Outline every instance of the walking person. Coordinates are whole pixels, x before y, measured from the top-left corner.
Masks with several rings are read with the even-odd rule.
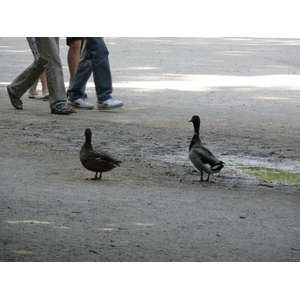
[[[35,59],[33,63],[16,78],[7,88],[8,93],[11,103],[15,108],[20,110],[23,109],[23,103],[21,98],[24,94],[34,83],[45,70],[46,74],[49,92],[49,104],[51,109],[51,113],[54,114],[67,115],[75,112],[72,108],[65,105],[67,100],[61,61],[59,55],[59,38],[53,37],[36,37],[35,39],[39,55],[38,59]]]
[[[97,105],[99,110],[105,110],[123,107],[123,102],[115,99],[111,95],[113,90],[112,85],[112,80],[108,56],[109,56],[109,52],[102,37],[85,37],[83,43],[83,47],[79,64],[71,85],[71,89],[67,93],[68,95],[67,106],[86,109],[93,109],[94,105],[86,101],[85,94],[86,85],[92,73],[93,73],[97,99]]]

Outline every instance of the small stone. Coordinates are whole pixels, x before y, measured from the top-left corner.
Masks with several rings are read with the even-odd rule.
[[[100,253],[94,250],[89,249],[89,252],[96,253],[94,254],[98,254]]]

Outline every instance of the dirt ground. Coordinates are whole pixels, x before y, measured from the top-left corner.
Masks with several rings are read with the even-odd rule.
[[[5,87],[34,60],[25,38],[0,38],[0,128],[1,134],[0,185],[1,189],[0,212],[0,261],[33,262],[197,262],[300,261],[300,208],[299,187],[260,181],[244,174],[237,166],[248,162],[300,172],[299,156],[300,142],[299,133],[300,39],[208,38],[105,38],[109,50],[115,98],[124,101],[124,108],[109,112],[77,110],[76,114],[65,116],[51,115],[48,102],[28,99],[27,94],[23,95],[24,111],[17,111],[11,106]],[[201,117],[201,136],[206,146],[219,158],[227,164],[220,174],[211,176],[211,182],[198,183],[199,175],[188,158],[188,146],[193,133],[192,124],[187,122],[195,113]],[[79,160],[79,151],[84,142],[84,131],[88,126],[93,131],[93,147],[107,151],[123,161],[122,166],[104,174],[102,181],[88,181],[94,174],[83,168]],[[62,37],[60,47],[66,85],[69,79],[67,63],[67,47]],[[92,77],[87,86],[88,101],[96,103]]]

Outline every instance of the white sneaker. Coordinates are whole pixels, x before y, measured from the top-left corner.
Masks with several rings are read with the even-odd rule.
[[[88,109],[92,109],[94,108],[93,104],[90,103],[85,100],[87,99],[81,98],[74,100],[72,100],[68,98],[67,101],[67,106],[70,106],[76,108]]]
[[[119,108],[123,106],[123,102],[115,99],[113,98],[103,101],[98,101],[98,109],[101,110],[107,110],[112,109]]]

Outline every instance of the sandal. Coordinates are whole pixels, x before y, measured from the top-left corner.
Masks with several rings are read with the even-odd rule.
[[[10,91],[7,85],[7,90],[12,106],[17,109],[21,110],[23,109],[23,105],[21,104],[23,104],[22,100],[14,96]]]
[[[49,99],[49,93],[47,93],[43,95],[43,101],[48,101]]]
[[[51,113],[53,114],[64,115],[68,115],[74,113],[75,113],[77,112],[70,107],[66,107],[64,103],[62,103],[55,106],[55,107],[51,109]]]

